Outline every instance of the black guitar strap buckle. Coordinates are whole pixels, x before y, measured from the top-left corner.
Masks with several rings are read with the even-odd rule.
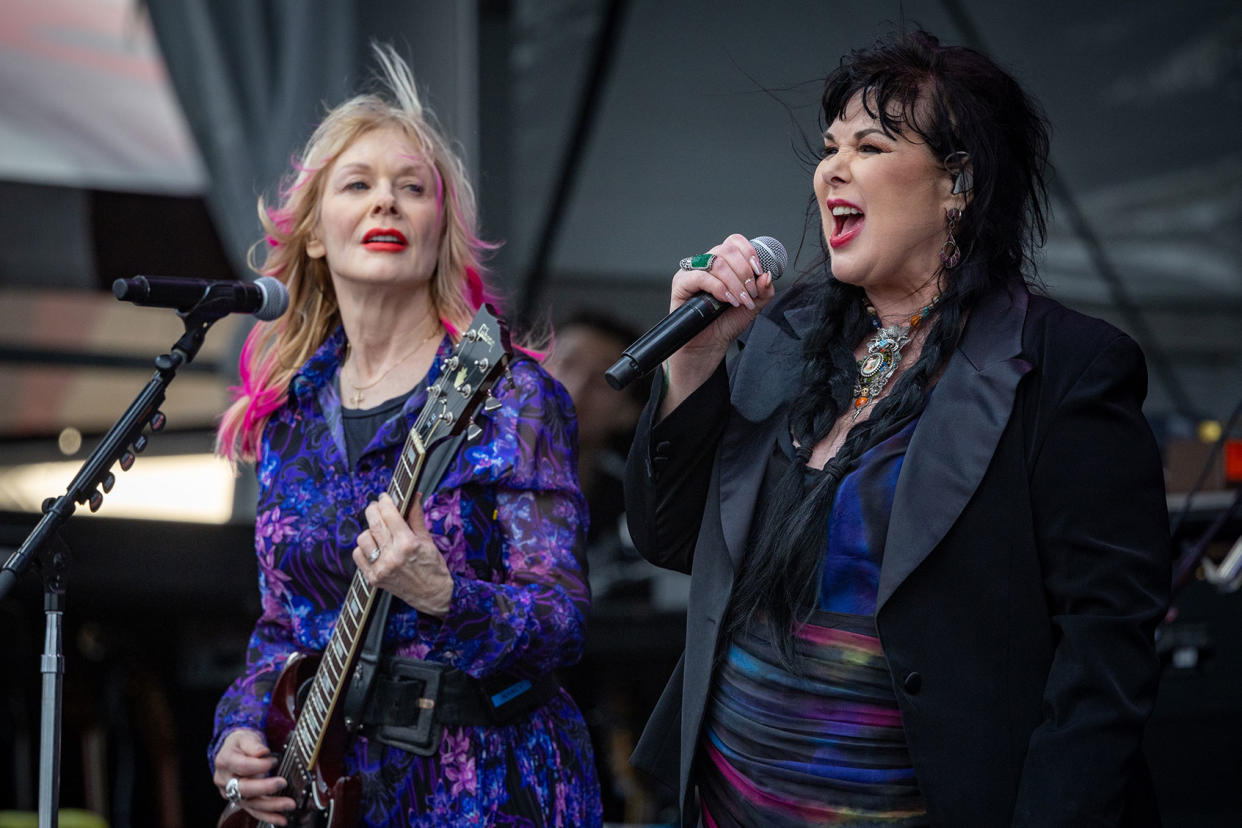
[[[371,697],[363,715],[363,732],[383,743],[417,755],[427,756],[438,753],[443,729],[437,717],[437,706],[441,694],[442,676],[447,668],[443,665],[412,659],[384,659],[382,673],[373,684]]]

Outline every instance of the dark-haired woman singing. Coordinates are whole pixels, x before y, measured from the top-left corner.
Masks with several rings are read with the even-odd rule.
[[[1031,292],[1034,252],[1045,238],[1047,125],[1035,102],[989,58],[918,31],[849,55],[827,79],[822,105],[824,152],[812,179],[827,249],[822,266],[777,299],[746,238],[733,234],[672,278],[672,306],[703,290],[734,306],[666,363],[629,458],[627,506],[633,539],[648,560],[692,574],[685,654],[635,753],[634,763],[679,786],[684,823],[708,826],[1097,826],[1157,824],[1139,746],[1159,678],[1153,635],[1170,595],[1170,551],[1160,458],[1141,409],[1147,386],[1143,355],[1126,334]]]

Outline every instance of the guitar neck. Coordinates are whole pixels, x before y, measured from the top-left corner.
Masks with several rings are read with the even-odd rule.
[[[425,459],[426,453],[416,425],[411,431],[394,470],[388,489],[388,493],[403,516],[407,515],[415,493],[415,484],[420,478]]]
[[[289,741],[287,750],[296,750],[303,767],[312,769],[317,761],[328,724],[340,701],[358,651],[363,632],[371,616],[377,591],[365,578],[360,571],[356,571],[342,604],[342,608]],[[417,427],[410,432],[387,491],[402,515],[407,514],[424,464],[425,453]]]

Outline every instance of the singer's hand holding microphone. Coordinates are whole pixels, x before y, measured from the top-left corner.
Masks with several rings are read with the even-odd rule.
[[[773,280],[780,276],[788,262],[787,253],[779,241],[765,235],[750,240],[735,233],[707,252],[713,257],[703,270],[701,257],[694,257],[689,263],[692,269],[680,268],[673,277],[669,315],[631,345],[605,375],[613,388],[619,388],[668,360],[669,388],[661,410],[668,412],[712,374],[732,343],[775,295]]]

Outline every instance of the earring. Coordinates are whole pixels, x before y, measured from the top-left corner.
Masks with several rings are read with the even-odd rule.
[[[948,154],[943,161],[944,168],[953,175],[953,181],[952,194],[962,194],[973,189],[973,176],[969,166],[969,154],[964,151],[959,151]]]
[[[961,257],[961,252],[956,240],[955,235],[961,216],[961,210],[956,207],[946,209],[947,237],[939,254],[940,260],[945,269],[952,269],[959,264]]]

